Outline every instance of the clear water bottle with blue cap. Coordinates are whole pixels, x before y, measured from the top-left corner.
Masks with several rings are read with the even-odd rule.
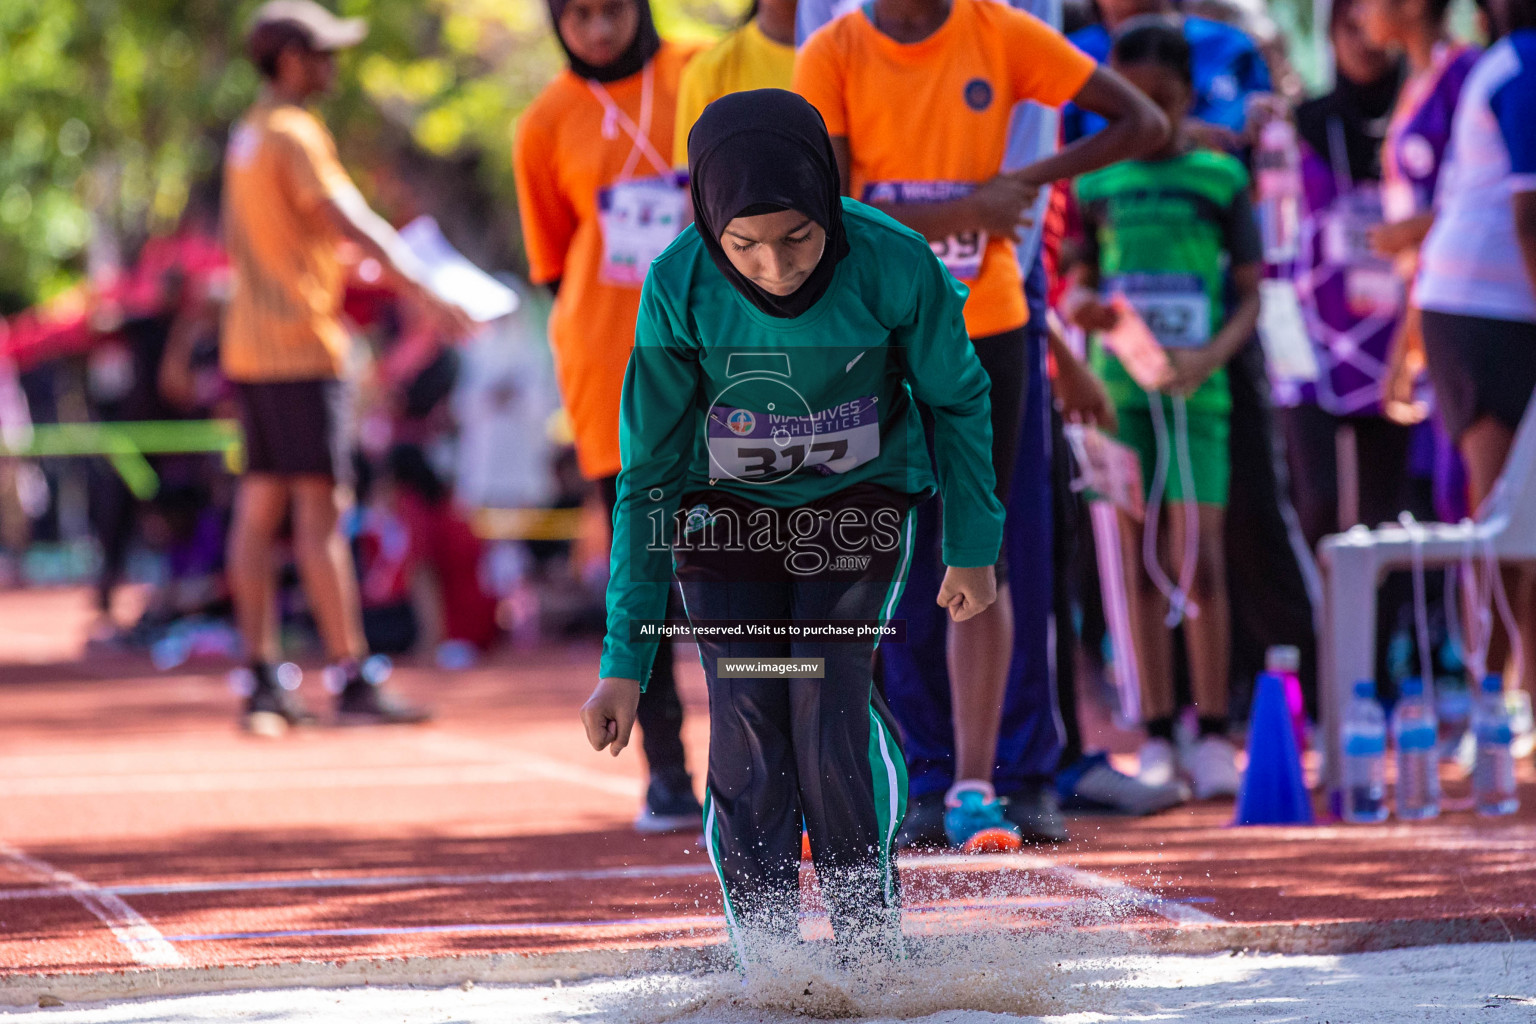
[[[1388,815],[1385,774],[1387,729],[1385,715],[1376,697],[1374,680],[1366,679],[1356,682],[1343,719],[1344,781],[1342,817],[1350,823],[1371,823],[1383,821]]]
[[[1514,813],[1519,807],[1515,777],[1515,759],[1512,751],[1513,733],[1510,714],[1504,698],[1502,677],[1490,674],[1482,680],[1480,691],[1472,712],[1473,730],[1476,740],[1476,752],[1473,770],[1473,795],[1476,813],[1486,816],[1501,816]]]
[[[1437,724],[1434,708],[1426,697],[1422,677],[1409,677],[1401,683],[1399,699],[1392,715],[1392,727],[1397,759],[1396,813],[1402,820],[1417,820],[1437,817],[1440,811],[1440,788],[1438,771]]]

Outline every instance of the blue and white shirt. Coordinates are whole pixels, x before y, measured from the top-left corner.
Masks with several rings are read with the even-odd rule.
[[[1012,114],[1003,164],[999,171],[1017,170],[1056,152],[1060,111],[1029,101],[1018,103]],[[819,28],[857,9],[866,0],[799,0],[796,11],[796,46],[801,46]],[[1038,256],[1051,189],[1042,187],[1031,212],[1033,221],[1016,247],[1020,265],[1026,276]],[[1062,24],[1062,0],[1002,0],[1016,9],[1029,13],[1060,32]]]
[[[1468,75],[1454,118],[1448,161],[1437,184],[1435,222],[1421,252],[1414,299],[1421,308],[1440,312],[1536,323],[1536,296],[1516,236],[1512,196],[1536,190],[1536,29],[1521,29],[1488,48]]]
[[[1197,119],[1242,133],[1247,119],[1247,100],[1252,95],[1271,91],[1272,85],[1267,63],[1254,40],[1237,27],[1197,16],[1184,16],[1181,20],[1185,36],[1191,47],[1193,83],[1195,94],[1191,115]],[[1112,33],[1102,24],[1093,24],[1070,35],[1071,41],[1102,64],[1108,61],[1112,47]],[[1071,142],[1101,130],[1105,124],[1103,118],[1072,105],[1065,112],[1065,141]]]

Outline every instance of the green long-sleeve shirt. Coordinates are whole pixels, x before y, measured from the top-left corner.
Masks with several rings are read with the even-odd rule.
[[[942,558],[951,567],[993,565],[1002,541],[1004,509],[994,494],[988,380],[966,333],[962,312],[968,290],[948,273],[921,236],[867,205],[844,198],[844,223],[850,247],[825,295],[807,312],[792,320],[768,316],[741,297],[713,264],[695,229],[687,229],[652,265],[642,292],[635,344],[622,386],[619,472],[601,676],[647,680],[657,642],[631,638],[631,621],[663,619],[672,567],[669,541],[681,496],[704,487],[728,491],[772,507],[792,508],[867,481],[924,499],[939,491],[944,499]],[[914,397],[929,407],[934,415],[937,487]]]

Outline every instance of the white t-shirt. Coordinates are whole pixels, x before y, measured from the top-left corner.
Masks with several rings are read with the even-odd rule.
[[[1415,304],[1430,311],[1536,323],[1536,293],[1521,254],[1515,229],[1512,196],[1536,190],[1536,29],[1523,29],[1511,34],[1486,51],[1469,73],[1454,118],[1448,160],[1437,185],[1435,223],[1422,249],[1415,293]]]

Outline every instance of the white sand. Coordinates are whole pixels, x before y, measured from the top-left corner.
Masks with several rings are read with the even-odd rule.
[[[803,1024],[808,1017],[880,1022],[899,1019],[927,1024],[1004,1024],[1011,1021],[1062,1024],[1120,1021],[1230,1022],[1329,1022],[1333,1024],[1399,1024],[1403,1022],[1527,1022],[1536,1020],[1536,942],[1432,947],[1344,956],[1105,954],[1057,960],[1050,949],[983,950],[975,959],[920,966],[899,977],[830,979],[806,966],[748,990],[733,976],[660,975],[555,986],[486,986],[444,989],[282,990],[223,994],[1,1013],[0,1020],[22,1018],[71,1024],[206,1024],[257,1020],[266,1024],[651,1024]],[[878,1013],[849,1015],[850,1003],[878,1006]],[[1011,1006],[1021,1013],[991,1011]]]

